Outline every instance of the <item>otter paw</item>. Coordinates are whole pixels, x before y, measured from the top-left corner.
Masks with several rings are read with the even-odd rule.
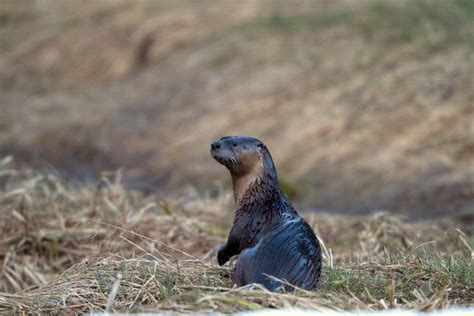
[[[223,265],[230,259],[228,255],[225,251],[225,245],[218,250],[217,257],[218,264],[221,266]]]

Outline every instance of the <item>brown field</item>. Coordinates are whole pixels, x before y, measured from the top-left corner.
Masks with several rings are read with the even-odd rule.
[[[293,306],[321,309],[378,309],[404,307],[428,310],[458,305],[473,306],[474,158],[474,2],[466,0],[300,1],[296,4],[285,1],[137,1],[3,0],[0,9],[0,313],[62,313],[96,311],[128,311],[229,312]],[[214,250],[224,241],[233,216],[228,174],[209,157],[209,145],[215,138],[229,134],[246,134],[261,138],[272,152],[284,190],[326,244],[324,276],[317,292],[269,293],[256,287],[252,290],[232,288],[232,267],[217,267]]]

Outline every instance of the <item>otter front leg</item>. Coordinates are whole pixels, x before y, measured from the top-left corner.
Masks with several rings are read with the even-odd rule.
[[[219,248],[217,255],[218,264],[221,266],[225,264],[231,257],[240,253],[240,251],[234,246],[227,243]]]
[[[217,260],[219,265],[221,266],[225,264],[232,256],[240,254],[241,250],[240,242],[239,241],[235,232],[235,225],[231,230],[228,238],[227,243],[220,247],[217,254]]]

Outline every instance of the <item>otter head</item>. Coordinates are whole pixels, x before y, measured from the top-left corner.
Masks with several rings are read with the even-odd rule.
[[[243,136],[228,136],[223,137],[211,144],[211,156],[217,161],[228,169],[233,176],[243,176],[247,174],[257,172],[266,167],[272,169],[274,166],[268,151],[262,142],[255,138]]]
[[[218,162],[226,167],[230,172],[232,176],[234,187],[234,193],[236,200],[247,186],[251,182],[260,176],[268,176],[272,178],[277,182],[276,175],[276,171],[270,154],[265,145],[259,140],[253,137],[239,136],[227,136],[223,137],[211,144],[211,156]]]

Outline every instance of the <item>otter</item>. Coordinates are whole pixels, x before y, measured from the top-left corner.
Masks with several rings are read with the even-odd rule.
[[[269,151],[261,141],[253,137],[239,136],[225,136],[211,144],[211,156],[230,171],[232,179],[234,198],[236,207],[234,221],[228,237],[227,243],[220,247],[217,254],[218,264],[222,266],[232,257],[240,254],[234,269],[234,280],[238,287],[253,283],[259,283],[269,290],[274,291],[282,287],[290,291],[297,287],[312,291],[316,287],[321,271],[322,264],[320,244],[309,224],[298,214],[282,191],[278,181],[276,169]]]

